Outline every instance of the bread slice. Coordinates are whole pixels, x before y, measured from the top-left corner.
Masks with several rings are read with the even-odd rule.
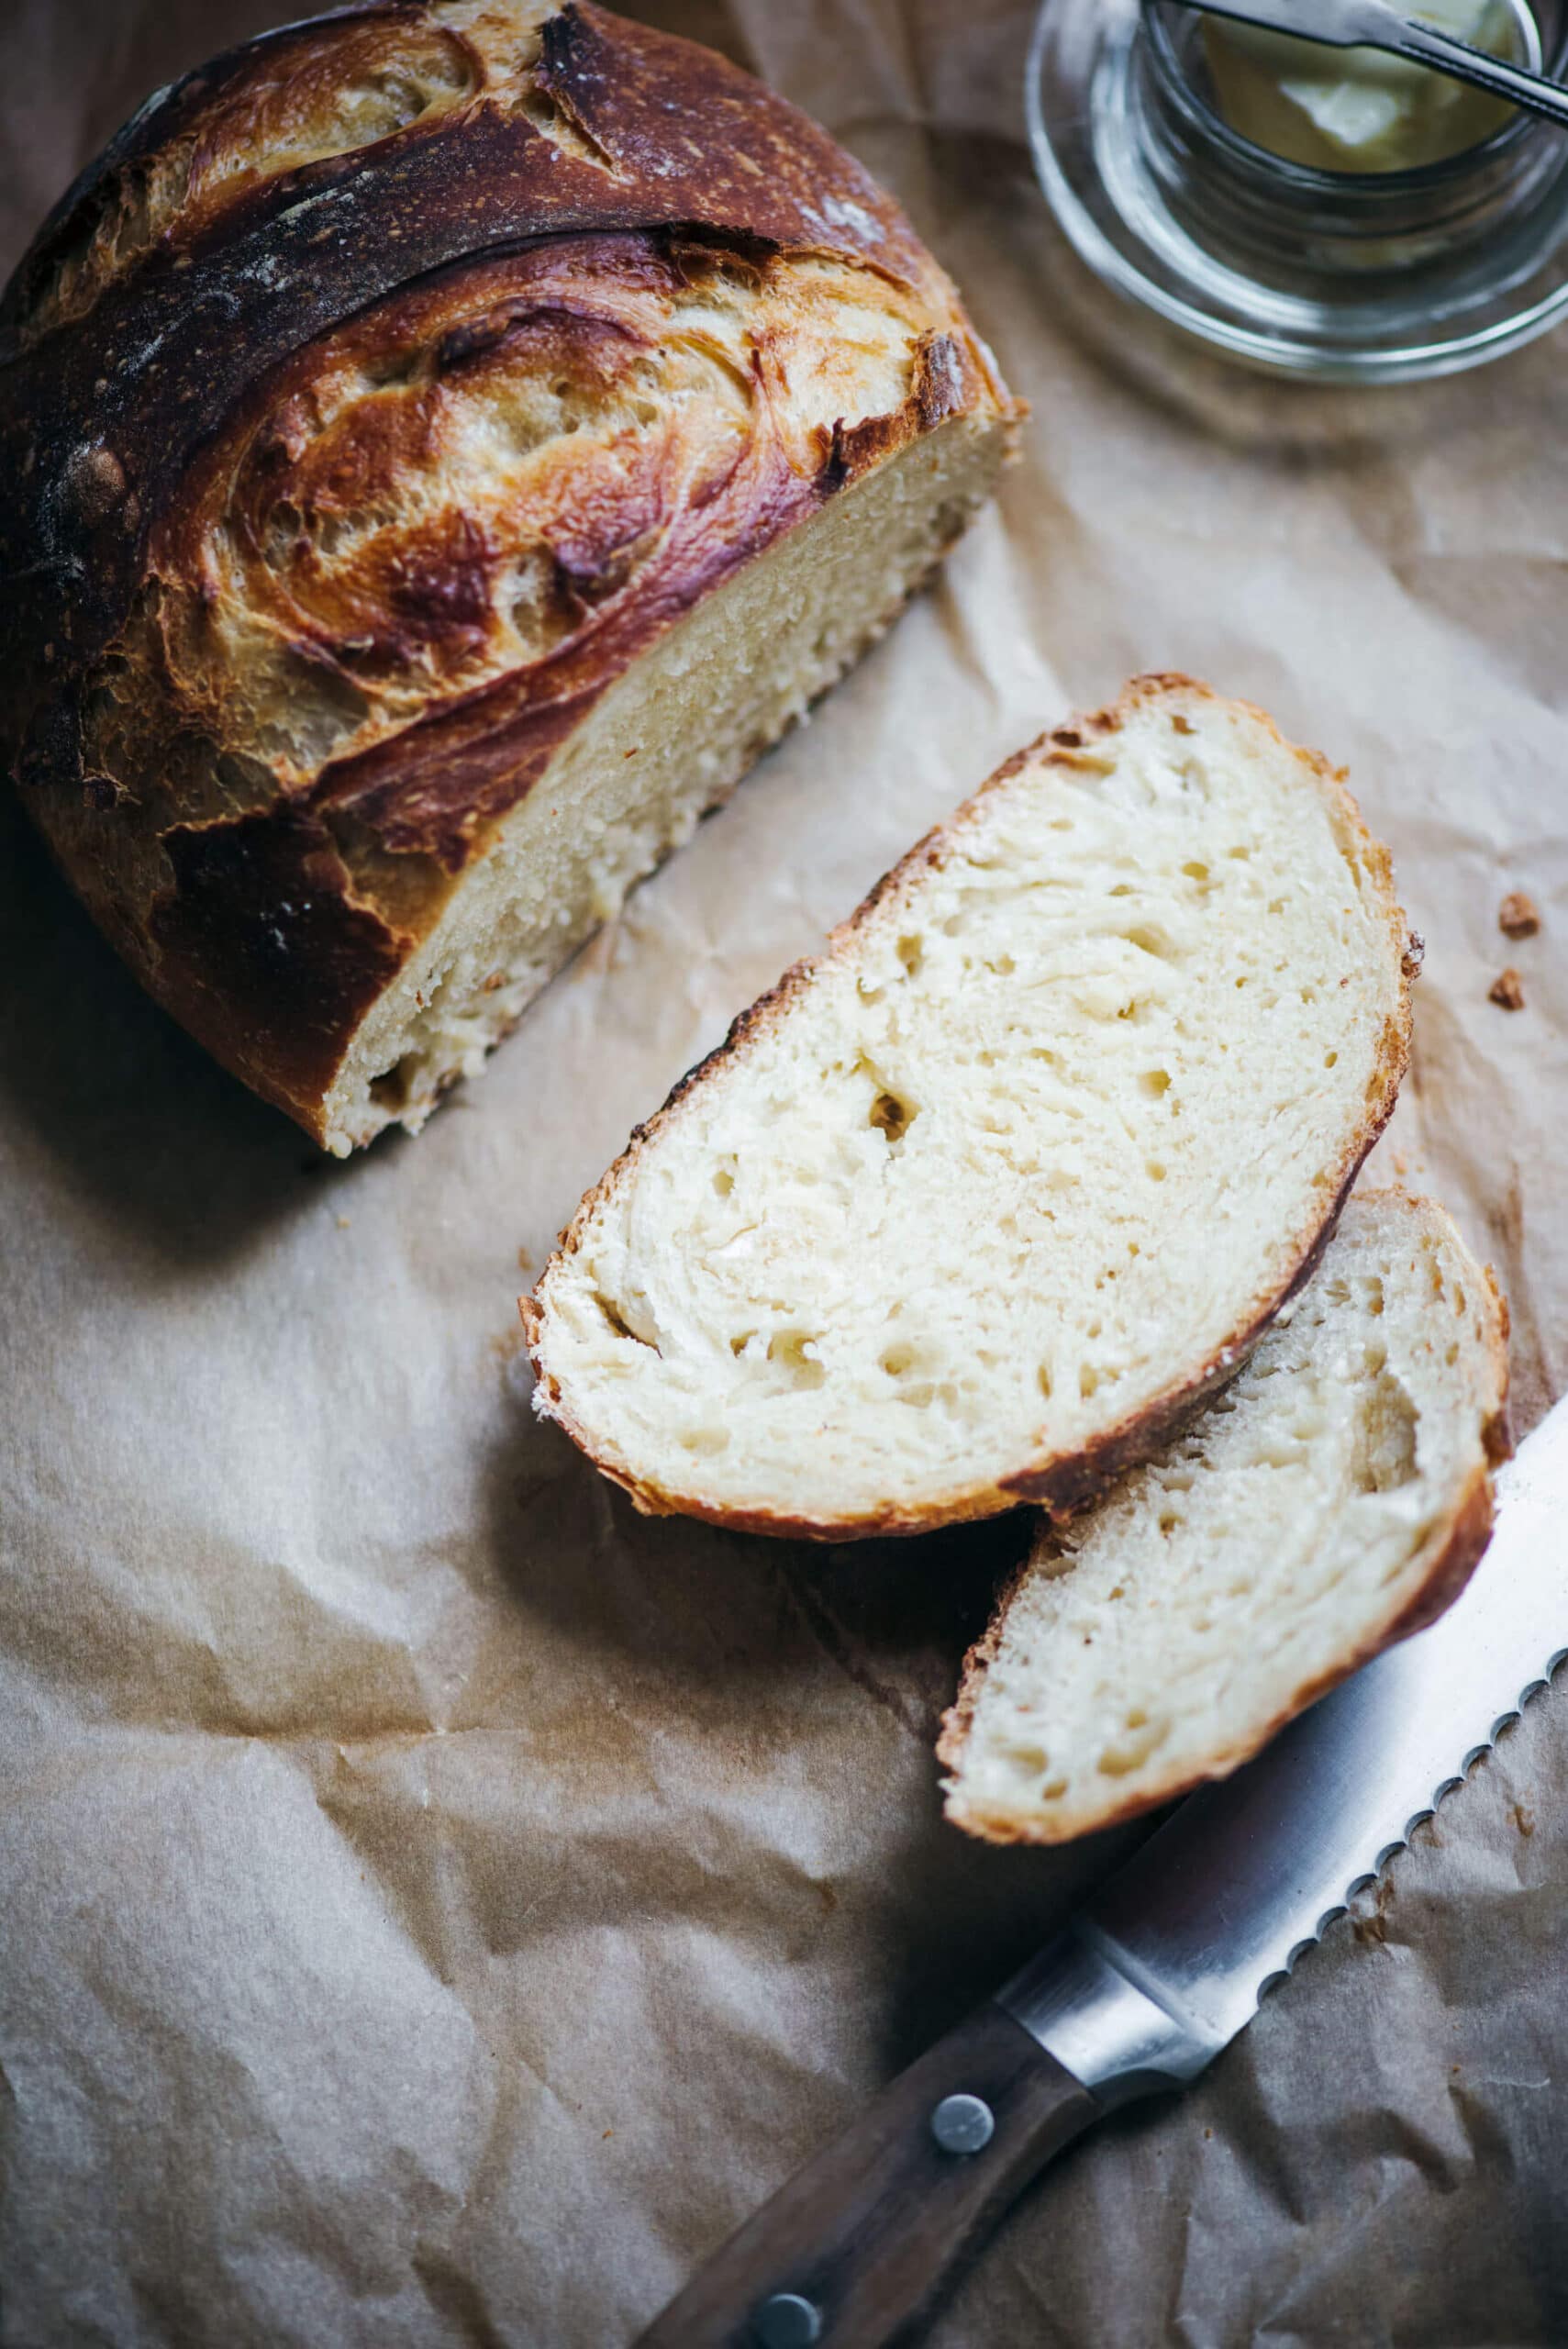
[[[1440,1207],[1394,1192],[1353,1197],[1312,1282],[1280,1316],[1236,1381],[1156,1460],[1128,1474],[1086,1513],[1061,1531],[1043,1523],[1030,1557],[971,1657],[940,1742],[950,1819],[993,1841],[1062,1842],[1116,1822],[1236,1768],[1315,1698],[1379,1650],[1435,1619],[1459,1594],[1488,1541],[1493,1508],[1489,1465],[1506,1451],[1507,1312],[1491,1275],[1475,1263]]]
[[[539,1380],[534,1400],[647,1510],[680,1510],[740,1528],[829,1539],[916,1531],[1039,1499],[1062,1508],[1149,1451],[1243,1355],[1307,1271],[1392,1104],[1407,1057],[1413,946],[1392,893],[1389,863],[1333,770],[1286,743],[1262,714],[1177,676],[1137,680],[1112,709],[1060,729],[1012,760],[891,874],[827,947],[737,1021],[725,1045],[684,1083],[579,1208],[524,1312]]]

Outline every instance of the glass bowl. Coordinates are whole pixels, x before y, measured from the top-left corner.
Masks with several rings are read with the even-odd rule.
[[[1080,256],[1105,283],[1200,340],[1267,372],[1345,383],[1397,382],[1461,371],[1528,342],[1568,313],[1568,132],[1520,113],[1473,148],[1417,170],[1374,173],[1321,171],[1281,160],[1232,131],[1212,104],[1195,11],[1162,0],[1042,0],[1031,47],[1025,95],[1036,172],[1057,219]],[[1548,72],[1560,72],[1568,37],[1568,0],[1538,0],[1534,12]]]

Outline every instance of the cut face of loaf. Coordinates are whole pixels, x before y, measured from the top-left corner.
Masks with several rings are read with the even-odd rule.
[[[1042,1526],[1030,1559],[970,1659],[941,1742],[949,1817],[973,1833],[997,1841],[1062,1842],[1109,1825],[1236,1768],[1305,1707],[1378,1650],[1437,1617],[1458,1595],[1485,1545],[1491,1523],[1490,1464],[1506,1448],[1507,1314],[1495,1287],[1438,1207],[1393,1193],[1352,1198],[1312,1281],[1262,1340],[1246,1368],[1175,1442],[1062,1530]]]
[[[724,801],[748,769],[884,631],[990,491],[1002,458],[1002,435],[994,418],[946,426],[891,458],[813,520],[761,555],[641,656],[582,719],[451,893],[439,919],[363,1019],[338,1070],[323,1108],[328,1147],[339,1153],[395,1122],[417,1131],[454,1077],[477,1075],[489,1051],[577,947],[619,908],[629,889],[689,837],[701,815]]]
[[[525,1310],[539,1381],[534,1400],[644,1508],[827,1539],[917,1530],[1037,1498],[1063,1508],[1150,1449],[1240,1359],[1311,1264],[1393,1100],[1407,1055],[1410,947],[1387,863],[1332,771],[1285,743],[1263,716],[1183,679],[1154,678],[1019,755],[891,874],[828,945],[737,1022],[726,1045],[684,1084],[581,1207]]]
[[[1017,413],[948,280],[883,191],[818,128],[717,54],[577,0],[402,0],[279,28],[159,94],[61,201],[0,302],[0,618],[9,657],[0,726],[27,804],[78,892],[147,987],[228,1065],[339,1155],[395,1122],[415,1130],[587,935],[889,623],[990,489]]]

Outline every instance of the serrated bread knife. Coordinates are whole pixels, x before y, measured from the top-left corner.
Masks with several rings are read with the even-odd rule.
[[[849,2131],[795,2176],[709,2262],[641,2338],[640,2349],[874,2349],[907,2334],[943,2283],[1051,2156],[1118,2104],[1189,2082],[1246,2026],[1264,1992],[1368,1883],[1568,1653],[1568,1399],[1562,1401],[1499,1475],[1496,1531],[1467,1590],[1439,1623],[1382,1656],[1323,1699],[1234,1777],[1192,1796],[1017,1977],[884,2090]]]

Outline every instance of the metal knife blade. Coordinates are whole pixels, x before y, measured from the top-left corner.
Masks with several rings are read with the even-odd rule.
[[[1348,1905],[1568,1653],[1568,1397],[1558,1404],[1497,1476],[1497,1521],[1492,1542],[1463,1595],[1437,1624],[1385,1653],[1304,1714],[1237,1776],[1189,1798],[1047,1950],[1000,1994],[999,2003],[1104,2101],[1195,2074],[1249,2021],[1263,1992]]]

